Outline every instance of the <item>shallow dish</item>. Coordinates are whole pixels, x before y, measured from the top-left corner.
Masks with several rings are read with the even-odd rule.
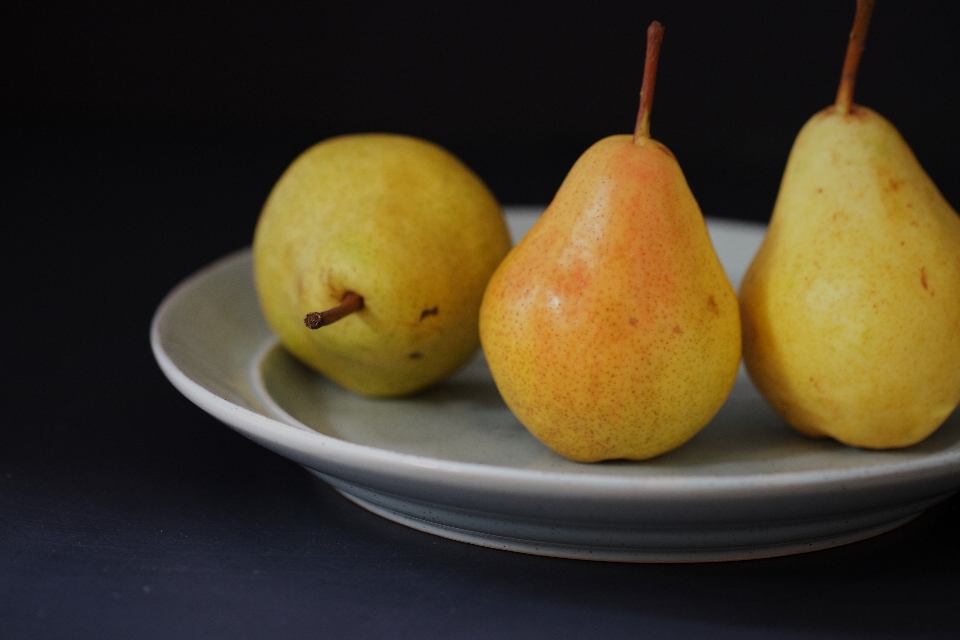
[[[798,435],[776,416],[742,372],[726,404],[707,427],[683,447],[650,461],[579,464],[560,458],[534,439],[503,404],[481,354],[450,380],[408,399],[368,400],[342,390],[301,365],[280,348],[261,315],[252,282],[250,251],[245,249],[212,264],[177,286],[158,307],[151,328],[151,344],[159,365],[172,384],[197,405],[247,437],[303,465],[359,505],[396,522],[445,537],[501,549],[563,557],[613,561],[680,562],[728,560],[776,556],[831,547],[875,535],[898,526],[960,489],[960,419],[956,414],[928,440],[905,450],[872,453]],[[710,219],[711,236],[731,281],[738,284],[764,233],[763,226]],[[517,239],[531,226],[540,209],[507,209],[512,234]]]

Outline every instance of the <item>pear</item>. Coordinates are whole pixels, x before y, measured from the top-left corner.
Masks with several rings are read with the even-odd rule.
[[[263,315],[287,351],[345,388],[366,396],[398,396],[412,393],[446,377],[466,362],[479,348],[478,311],[487,280],[511,247],[510,239],[499,204],[484,183],[456,157],[433,143],[406,136],[386,134],[360,134],[332,138],[309,148],[292,163],[273,188],[258,219],[253,244],[254,279]]]
[[[680,446],[704,427],[723,404],[736,378],[740,357],[740,324],[736,297],[711,244],[703,217],[672,152],[649,136],[649,119],[662,28],[656,21],[650,26],[640,110],[634,135],[616,135],[602,139],[587,150],[572,167],[548,208],[495,272],[486,289],[480,314],[481,342],[495,382],[508,407],[534,436],[554,451],[574,461],[592,462],[610,459],[648,459]]]
[[[904,447],[919,442],[937,429],[960,402],[960,219],[919,164],[906,142],[890,123],[874,111],[852,103],[855,75],[873,3],[860,1],[836,104],[814,115],[801,129],[789,156],[767,234],[742,283],[740,294],[746,367],[760,391],[787,422],[804,434],[819,437],[829,436],[847,445],[875,449]]]

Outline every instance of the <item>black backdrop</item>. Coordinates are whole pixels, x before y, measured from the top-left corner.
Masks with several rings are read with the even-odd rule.
[[[846,548],[784,559],[699,567],[605,565],[520,556],[445,541],[386,522],[313,485],[299,468],[241,438],[179,396],[160,374],[148,350],[147,329],[156,304],[182,277],[249,241],[260,205],[279,174],[300,150],[329,135],[376,130],[417,134],[448,147],[478,171],[504,203],[546,203],[579,153],[605,134],[629,132],[635,119],[647,24],[655,18],[667,26],[651,132],[676,153],[706,215],[766,220],[792,139],[808,116],[833,101],[854,2],[611,2],[225,3],[7,3],[0,7],[0,178],[2,315],[0,421],[0,637],[271,637],[323,633],[345,637],[635,637],[717,637],[956,636],[960,620],[951,594],[960,582],[960,503],[954,498],[897,531]],[[949,201],[960,204],[957,168],[960,55],[951,3],[879,1],[867,44],[856,98],[895,122]]]
[[[653,134],[676,152],[707,215],[766,219],[792,139],[805,120],[834,99],[854,2],[546,2],[471,2],[318,2],[24,3],[22,9],[5,8],[0,30],[0,112],[6,126],[90,128],[184,138],[196,143],[236,145],[270,157],[255,173],[267,182],[301,149],[325,137],[346,132],[389,131],[418,135],[445,145],[477,169],[504,202],[546,203],[577,155],[602,136],[632,130],[641,78],[646,26],[655,18],[667,26],[653,120]],[[960,146],[955,117],[960,111],[960,52],[949,2],[882,2],[874,15],[856,97],[894,121],[951,202],[959,201],[952,151]],[[136,147],[151,153],[151,139]]]

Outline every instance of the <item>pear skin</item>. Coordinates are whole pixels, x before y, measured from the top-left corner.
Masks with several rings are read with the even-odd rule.
[[[341,386],[367,396],[398,396],[408,394],[441,380],[464,364],[479,348],[478,311],[486,282],[511,246],[509,234],[498,203],[480,179],[452,154],[432,143],[401,135],[363,134],[333,138],[307,149],[283,174],[266,201],[255,231],[253,246],[255,284],[266,320],[288,351]],[[362,307],[331,325],[313,331],[304,325],[305,315],[337,307],[350,291],[362,298]]]
[[[601,139],[577,160],[545,213],[498,268],[487,287],[480,313],[481,342],[495,381],[507,405],[534,436],[556,452],[574,461],[593,462],[608,459],[648,459],[680,446],[705,426],[724,402],[736,378],[740,357],[740,324],[736,297],[713,249],[702,214],[671,151],[655,140],[621,135]]]
[[[800,131],[790,154],[765,240],[746,274],[740,292],[745,364],[758,388],[787,422],[804,434],[831,437],[850,446],[878,449],[910,446],[930,435],[960,403],[960,219],[937,189],[897,130],[883,116],[856,104],[846,114],[835,105],[815,115]]]

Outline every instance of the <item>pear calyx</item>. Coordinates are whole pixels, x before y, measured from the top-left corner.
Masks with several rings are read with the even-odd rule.
[[[849,113],[853,104],[853,98],[858,68],[865,45],[864,45],[875,2],[875,0],[857,0],[857,8],[853,27],[850,34],[840,82],[835,103],[837,113],[845,114]]]
[[[634,144],[641,143],[650,137],[650,114],[652,107],[660,50],[663,38],[664,28],[658,21],[653,21],[647,29],[647,44],[643,78],[642,82],[639,109],[633,137]]]
[[[343,297],[340,304],[332,308],[322,312],[311,312],[307,314],[304,319],[304,324],[310,329],[315,330],[321,327],[329,325],[353,313],[362,309],[364,305],[363,297],[349,290]]]

